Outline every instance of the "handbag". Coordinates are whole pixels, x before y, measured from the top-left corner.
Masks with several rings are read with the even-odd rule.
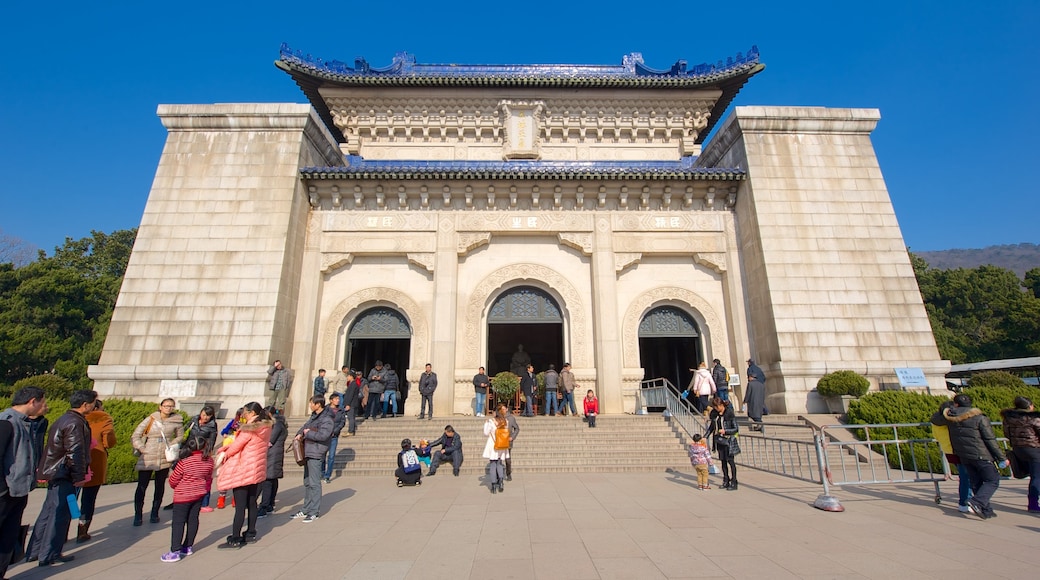
[[[301,438],[293,438],[291,443],[294,459],[297,465],[302,466],[306,463],[305,448],[305,440]]]
[[[741,454],[741,449],[738,442],[738,436],[734,436],[729,439],[729,454],[731,457]]]
[[[165,459],[169,462],[174,462],[179,459],[180,447],[180,443],[175,443],[171,446],[168,442],[163,429],[161,427],[160,433],[165,446]]]
[[[1029,470],[1027,465],[1023,465],[1013,448],[1007,454],[1007,459],[1011,469],[1012,476],[1016,479],[1024,479],[1030,475]]]

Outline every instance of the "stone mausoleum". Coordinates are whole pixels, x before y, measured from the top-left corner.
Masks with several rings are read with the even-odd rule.
[[[767,372],[768,405],[773,412],[810,412],[824,407],[812,390],[822,373],[849,368],[870,377],[874,388],[896,383],[894,367],[920,368],[932,388],[942,390],[949,363],[940,358],[870,136],[880,117],[878,110],[757,106],[729,107],[743,85],[764,69],[757,48],[715,64],[690,65],[681,59],[665,71],[649,68],[638,52],[624,56],[620,65],[424,65],[402,52],[386,68],[313,58],[283,46],[276,66],[298,84],[309,104],[161,105],[157,112],[168,133],[100,362],[89,370],[99,393],[153,400],[162,395],[223,402],[225,409],[264,397],[268,365],[278,358],[297,373],[289,411],[301,415],[319,367],[333,372],[344,364],[367,371],[381,358],[414,383],[428,362],[438,374],[437,414],[473,414],[472,376],[481,365],[492,375],[528,356],[538,372],[570,361],[581,389],[596,388],[605,413],[633,412],[640,380],[663,377],[684,387],[698,363],[718,358],[740,379],[751,357]],[[418,396],[409,398],[409,413],[417,412]]]

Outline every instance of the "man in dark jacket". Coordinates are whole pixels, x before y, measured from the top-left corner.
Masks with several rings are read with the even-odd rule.
[[[57,419],[49,430],[42,459],[38,469],[38,479],[48,481],[48,491],[39,516],[34,526],[28,557],[29,561],[39,559],[39,567],[68,562],[75,558],[61,553],[67,538],[72,517],[67,497],[75,494],[75,488],[84,484],[89,478],[89,452],[91,441],[91,432],[85,414],[93,410],[98,393],[90,390],[77,390],[70,396],[70,410]]]
[[[1007,461],[997,442],[992,429],[990,419],[983,414],[981,410],[972,407],[972,400],[968,395],[960,394],[953,398],[953,406],[936,412],[931,418],[933,425],[947,426],[953,450],[961,461],[961,465],[968,470],[974,496],[968,500],[968,506],[971,512],[984,519],[996,516],[990,505],[990,500],[999,486],[999,474],[994,465],[995,460],[1001,468],[1007,467]]]
[[[510,455],[505,460],[505,477],[506,481],[511,481],[512,465],[511,458],[512,454],[513,444],[520,430],[519,425],[512,413],[509,412],[508,406],[504,403],[499,403],[499,409],[506,418],[510,437],[510,447],[509,445]]]
[[[378,417],[379,409],[382,402],[382,398],[385,388],[385,372],[382,360],[377,360],[374,367],[370,372],[368,378],[369,393],[368,408],[365,417],[374,420]]]
[[[0,420],[9,424],[11,428],[10,444],[0,454],[0,535],[0,577],[6,577],[6,572],[19,537],[22,519],[29,495],[36,483],[36,473],[42,449],[33,436],[32,420],[46,412],[46,397],[44,391],[37,387],[30,386],[19,389],[14,395],[9,408],[0,413]]]
[[[319,518],[322,489],[322,477],[325,461],[334,427],[334,418],[326,407],[324,397],[312,397],[309,404],[312,415],[296,434],[296,438],[305,440],[304,451],[306,461],[304,465],[304,481],[305,493],[303,506],[301,511],[291,517],[294,519],[302,519],[304,523],[310,523]]]
[[[341,406],[346,415],[348,436],[354,436],[357,428],[356,422],[357,414],[357,410],[361,401],[361,388],[352,370],[344,370],[346,376],[345,389],[341,401]]]
[[[721,363],[720,359],[713,359],[713,366],[711,370],[712,378],[716,386],[716,395],[725,402],[729,400],[728,390],[729,392],[729,386],[727,377],[728,373],[726,368]]]
[[[438,384],[437,375],[432,370],[432,365],[427,362],[425,369],[418,382],[418,389],[421,396],[421,407],[419,419],[427,418],[433,420],[433,396]],[[426,415],[427,403],[429,406],[429,411],[428,418]]]
[[[335,457],[338,445],[338,441],[342,431],[346,424],[346,413],[340,409],[340,395],[334,392],[330,397],[329,403],[326,408],[326,412],[331,414],[333,418],[333,428],[329,443],[327,455],[327,462],[323,472],[323,478],[325,483],[331,483],[331,476],[333,472],[335,461]]]
[[[536,387],[536,382],[533,365],[528,364],[525,371],[521,376],[520,387],[523,394],[526,400],[525,410],[522,416],[527,417],[534,417],[533,407],[534,399],[534,394]]]
[[[454,476],[459,476],[460,468],[463,461],[463,456],[461,438],[454,430],[451,425],[447,425],[442,436],[429,444],[431,449],[439,445],[442,446],[442,451],[431,452],[431,464],[428,476],[434,476],[441,462],[452,462]]]

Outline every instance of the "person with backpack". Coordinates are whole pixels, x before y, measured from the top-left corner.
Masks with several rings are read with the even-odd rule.
[[[487,471],[491,494],[504,491],[504,460],[508,459],[510,454],[511,436],[508,422],[500,406],[495,416],[488,418],[483,427],[483,431],[487,438],[482,456],[489,460]]]
[[[713,366],[711,372],[712,378],[716,387],[716,395],[721,399],[725,401],[729,401],[729,371],[721,364],[720,359],[713,359],[713,360]]]
[[[422,465],[416,450],[412,448],[412,444],[410,439],[404,438],[401,443],[402,450],[398,453],[397,460],[397,468],[395,472],[397,486],[402,487],[405,485],[421,485],[422,469]]]

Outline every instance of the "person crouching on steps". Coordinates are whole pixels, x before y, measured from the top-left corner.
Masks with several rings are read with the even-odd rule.
[[[204,498],[208,495],[213,475],[214,467],[209,440],[205,438],[200,433],[192,432],[181,451],[180,456],[169,477],[169,483],[173,491],[173,512],[170,551],[161,556],[161,562],[176,562],[193,553],[193,546],[199,527],[199,515]]]
[[[586,418],[590,428],[596,428],[596,417],[599,413],[598,404],[598,400],[595,395],[593,390],[588,390],[586,398],[584,400],[584,410]]]
[[[712,465],[712,459],[710,451],[707,447],[706,442],[700,434],[695,434],[692,438],[693,442],[690,444],[688,452],[691,462],[696,472],[698,483],[698,489],[703,490],[710,489],[709,480],[709,466]]]
[[[422,465],[416,452],[412,447],[411,439],[405,438],[401,443],[402,450],[398,453],[397,460],[397,468],[395,472],[397,486],[401,487],[405,485],[421,485],[422,469]]]

